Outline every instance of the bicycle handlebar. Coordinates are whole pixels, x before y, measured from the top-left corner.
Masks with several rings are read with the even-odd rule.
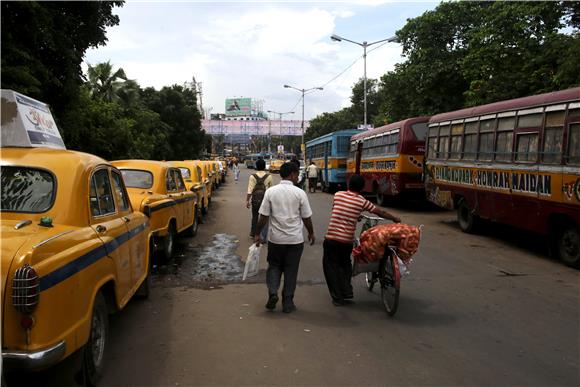
[[[379,221],[382,220],[386,220],[385,218],[374,216],[370,216],[363,214],[360,215],[360,217],[369,220],[375,220]]]

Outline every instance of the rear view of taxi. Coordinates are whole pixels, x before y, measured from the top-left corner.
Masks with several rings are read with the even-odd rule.
[[[202,171],[200,166],[195,162],[191,160],[186,161],[170,161],[169,163],[175,167],[179,168],[185,183],[186,189],[196,193],[197,199],[197,207],[199,207],[201,214],[205,215],[207,212],[207,189],[202,179]]]
[[[209,166],[205,161],[195,160],[194,163],[201,168],[201,177],[202,181],[206,188],[207,198],[206,206],[208,209],[211,204],[211,200],[213,191],[213,186],[212,175]]]
[[[111,163],[120,169],[127,187],[132,206],[150,217],[151,229],[156,246],[161,250],[164,258],[169,260],[174,252],[174,243],[178,233],[183,233],[188,236],[194,236],[197,232],[199,217],[196,213],[197,197],[195,193],[187,190],[179,169],[166,162],[146,160],[119,160]]]
[[[135,293],[148,296],[149,284],[150,229],[148,217],[132,210],[120,171],[101,158],[88,154],[66,150],[47,106],[17,93],[2,90],[2,148],[0,165],[1,197],[0,227],[1,231],[2,355],[4,369],[13,372],[47,368],[82,348],[83,373],[89,385],[96,384],[103,370],[108,339],[108,314],[123,308]],[[37,126],[27,129],[24,119],[39,118]]]

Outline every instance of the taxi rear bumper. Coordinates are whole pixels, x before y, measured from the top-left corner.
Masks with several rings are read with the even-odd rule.
[[[51,347],[36,351],[2,351],[3,366],[7,369],[15,369],[38,370],[49,367],[60,361],[64,357],[66,350],[66,346],[65,341],[62,341]]]

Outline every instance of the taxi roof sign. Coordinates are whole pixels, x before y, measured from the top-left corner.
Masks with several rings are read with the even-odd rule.
[[[1,89],[1,143],[2,147],[45,147],[62,149],[66,148],[50,110],[49,106],[46,104],[11,90]]]

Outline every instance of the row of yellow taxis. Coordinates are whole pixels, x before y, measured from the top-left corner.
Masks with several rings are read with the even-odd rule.
[[[175,238],[179,235],[194,236],[210,205],[213,192],[225,181],[225,165],[218,161],[174,161],[126,160],[109,162],[97,156],[65,149],[49,109],[46,105],[15,92],[2,90],[2,146],[0,157],[1,199],[0,224],[2,358],[3,370],[15,375],[20,372],[47,368],[76,352],[82,357],[82,373],[87,385],[96,385],[104,369],[107,343],[109,338],[108,315],[124,308],[133,296],[148,297],[151,267],[154,255],[165,260],[173,255]]]

